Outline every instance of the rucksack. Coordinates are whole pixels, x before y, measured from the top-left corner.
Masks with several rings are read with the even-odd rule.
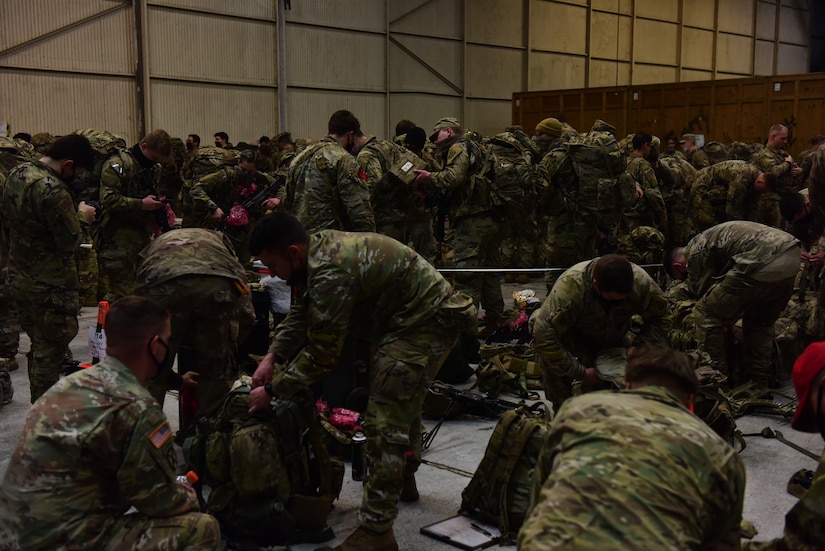
[[[10,137],[0,136],[0,174],[6,175],[19,164],[28,161],[36,160],[38,156],[33,146],[29,143],[23,140],[16,140]]]
[[[122,150],[128,148],[125,140],[107,131],[90,128],[76,131],[73,133],[86,137],[89,141],[95,154],[95,159],[94,166],[87,170],[82,179],[85,185],[85,188],[77,199],[89,201],[99,201],[99,189],[103,166],[107,159],[117,154]]]
[[[331,459],[321,439],[320,425],[310,396],[299,396],[291,400],[277,400],[272,409],[250,416],[248,412],[250,386],[237,382],[215,414],[198,421],[195,435],[185,443],[187,469],[194,471],[201,477],[195,488],[200,491],[204,483],[211,488],[205,508],[220,521],[225,534],[234,540],[251,540],[264,545],[297,543],[303,541],[321,542],[333,536],[325,522],[332,503],[340,491],[343,477],[343,463]]]
[[[196,180],[215,172],[221,168],[233,166],[237,165],[239,151],[225,149],[216,147],[200,147],[185,165],[183,175],[185,180]]]
[[[531,195],[534,191],[536,179],[536,173],[533,164],[532,153],[513,132],[504,132],[491,137],[484,151],[487,162],[487,170],[490,181],[490,199],[494,207],[522,206],[525,198]]]
[[[548,415],[540,403],[532,407],[524,407],[505,412],[501,415],[489,441],[483,457],[468,486],[463,490],[460,512],[494,524],[500,528],[502,543],[514,540],[527,514],[530,504],[534,472],[545,436],[549,432]]]
[[[596,214],[600,225],[613,225],[619,222],[626,206],[634,204],[634,190],[626,190],[620,184],[620,179],[626,168],[626,157],[613,135],[602,132],[591,132],[574,137],[564,145],[579,182],[577,206]]]
[[[729,160],[729,154],[726,146],[722,143],[713,141],[706,144],[701,148],[706,154],[711,165],[724,161]]]

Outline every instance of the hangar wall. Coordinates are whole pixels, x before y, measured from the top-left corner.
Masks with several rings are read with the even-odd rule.
[[[396,121],[407,117],[428,129],[440,116],[458,116],[466,126],[490,135],[511,123],[511,96],[518,91],[633,85],[807,72],[810,58],[810,14],[806,0],[301,0],[267,0],[61,0],[58,11],[53,0],[4,0],[0,5],[0,121],[8,122],[12,131],[64,133],[82,127],[105,128],[135,142],[146,128],[162,127],[178,137],[197,132],[207,144],[215,131],[226,130],[233,142],[251,141],[286,127],[296,136],[322,136],[331,111],[350,108],[359,118],[366,132],[390,136]],[[279,27],[283,28],[283,51],[278,51]],[[279,7],[284,14],[279,26]]]

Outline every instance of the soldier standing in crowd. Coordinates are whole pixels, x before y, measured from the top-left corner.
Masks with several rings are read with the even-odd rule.
[[[663,292],[646,272],[620,255],[610,254],[574,265],[560,276],[540,308],[531,316],[530,325],[536,352],[540,363],[545,394],[557,410],[565,400],[572,396],[574,382],[587,390],[611,387],[613,381],[603,379],[608,370],[615,374],[615,366],[624,366],[625,350],[639,343],[667,344],[667,336],[670,331],[669,305]],[[641,317],[643,325],[634,327],[634,316]],[[600,374],[595,367],[603,363],[607,369]]]
[[[799,179],[803,171],[795,164],[792,156],[785,149],[788,139],[788,128],[781,124],[777,124],[770,128],[766,146],[755,155],[753,161],[761,171],[776,176],[776,193],[764,193],[760,198],[757,221],[777,228],[783,227],[781,215],[779,208],[779,202],[782,195],[798,191],[802,187],[802,183]]]
[[[97,250],[100,270],[108,277],[109,289],[105,299],[111,302],[132,293],[139,252],[148,244],[154,234],[160,231],[153,211],[165,208],[165,204],[158,194],[159,163],[171,154],[172,146],[171,138],[166,131],[158,129],[145,136],[138,144],[110,158],[105,162],[101,176],[100,201],[103,208],[103,215],[95,245]]]
[[[665,271],[676,280],[688,279],[694,296],[698,298],[695,308],[695,336],[700,350],[710,355],[716,370],[733,378],[727,366],[725,339],[725,327],[731,326],[739,319],[743,320],[745,358],[743,364],[749,370],[740,377],[766,387],[772,382],[771,361],[774,338],[774,324],[792,295],[794,281],[800,266],[800,243],[791,235],[778,229],[749,221],[730,221],[715,226],[697,235],[684,247],[678,247],[665,254]]]
[[[660,158],[667,157],[677,158],[682,160],[686,160],[685,156],[678,148],[678,144],[676,138],[673,136],[668,136],[665,141],[665,151],[660,153]]]
[[[633,231],[644,226],[660,231],[667,229],[667,213],[664,200],[660,191],[657,178],[652,165],[648,160],[651,156],[656,160],[658,156],[653,143],[654,138],[649,134],[641,132],[635,134],[632,140],[633,150],[628,161],[626,172],[624,179],[635,184],[636,198],[634,205],[623,213],[618,236],[619,247],[617,252],[621,254],[627,254],[634,250]]]
[[[375,231],[375,222],[365,175],[360,169],[351,152],[355,144],[355,135],[360,132],[360,125],[355,117],[348,111],[334,112],[328,124],[328,136],[318,143],[308,147],[295,157],[290,166],[286,185],[287,189],[285,203],[287,211],[293,213],[310,232],[325,229],[334,229],[346,231]]]
[[[215,141],[214,142],[215,147],[219,147],[225,149],[232,149],[234,145],[230,143],[228,134],[225,132],[218,132],[213,135]]]
[[[272,272],[298,290],[297,300],[253,377],[250,413],[267,407],[273,395],[289,396],[320,379],[335,366],[349,332],[372,343],[377,349],[370,367],[370,395],[364,418],[371,475],[365,484],[362,504],[357,518],[358,528],[335,551],[398,551],[392,527],[399,498],[409,501],[419,499],[414,477],[421,446],[421,407],[429,386],[462,331],[472,330],[477,324],[477,311],[469,297],[453,289],[431,264],[408,247],[379,234],[323,231],[309,235],[294,216],[275,212],[262,219],[253,231],[250,248]]]
[[[706,153],[700,148],[696,148],[696,138],[695,134],[689,133],[681,135],[680,145],[682,146],[682,150],[686,158],[691,165],[698,170],[710,166],[710,162]]]
[[[565,402],[549,428],[533,479],[533,508],[519,533],[518,548],[523,551],[546,551],[576,548],[599,549],[631,548],[642,549],[738,549],[745,488],[745,469],[737,452],[691,411],[698,388],[698,380],[688,356],[666,347],[642,347],[628,359],[626,370],[627,391],[584,394]]]
[[[200,147],[201,140],[199,136],[195,134],[188,134],[186,141],[186,148],[188,153],[188,157],[191,158],[197,151]]]
[[[545,118],[536,125],[535,129],[534,142],[539,150],[541,158],[551,151],[562,145],[564,141],[561,137],[562,131],[562,126],[558,119],[554,118]]]
[[[27,415],[23,432],[0,485],[0,549],[119,549],[218,550],[221,528],[212,516],[198,512],[198,500],[194,490],[175,481],[177,458],[173,445],[171,428],[162,410],[143,385],[157,374],[166,356],[170,329],[168,314],[157,303],[137,297],[126,297],[113,304],[106,317],[107,357],[98,364],[62,379],[40,398]],[[126,514],[132,506],[137,512]]]
[[[697,174],[696,169],[681,156],[671,155],[673,156],[659,156],[654,168],[667,211],[668,229],[667,233],[672,243],[681,245],[686,243],[690,235],[687,204],[689,197],[690,191]]]
[[[476,181],[483,171],[483,155],[477,144],[464,138],[464,132],[456,118],[448,117],[439,120],[435,125],[430,139],[436,146],[442,161],[441,170],[431,171],[416,169],[416,184],[434,192],[446,191],[451,194],[449,220],[454,232],[453,244],[455,269],[464,269],[497,267],[501,265],[499,246],[500,238],[500,219],[494,212],[486,185]],[[481,304],[485,311],[485,333],[495,331],[503,322],[504,307],[499,276],[495,274],[479,273],[457,273],[455,277],[456,284],[471,294],[476,305]]]
[[[141,252],[134,293],[155,300],[169,311],[171,319],[171,336],[167,338],[168,353],[158,375],[150,380],[148,388],[158,402],[163,405],[166,390],[170,388],[180,389],[183,381],[180,374],[172,372],[172,364],[181,345],[189,346],[194,354],[197,374],[197,411],[195,419],[211,414],[222,402],[238,375],[237,353],[239,344],[248,335],[255,317],[246,280],[245,269],[237,259],[226,234],[196,228],[189,228],[166,233],[156,238]],[[184,426],[182,417],[180,429],[184,434],[189,427]]]
[[[72,133],[57,140],[40,160],[21,164],[9,173],[2,196],[2,213],[9,232],[8,283],[20,317],[20,324],[31,340],[28,365],[32,403],[58,380],[60,367],[69,344],[78,332],[79,284],[75,253],[84,235],[80,224],[87,225],[95,220],[95,209],[82,201],[77,207],[67,184],[94,166],[94,154],[87,138]]]
[[[20,337],[19,317],[16,309],[11,291],[7,282],[7,272],[9,253],[9,231],[3,216],[2,199],[5,187],[6,175],[0,170],[0,383],[3,387],[2,403],[6,403],[11,400],[13,393],[9,372],[19,368],[16,356],[18,352]]]

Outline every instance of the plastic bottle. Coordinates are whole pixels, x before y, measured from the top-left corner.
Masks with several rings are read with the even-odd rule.
[[[196,472],[190,470],[184,475],[180,475],[176,477],[176,481],[181,484],[191,487],[198,482],[199,478]]]

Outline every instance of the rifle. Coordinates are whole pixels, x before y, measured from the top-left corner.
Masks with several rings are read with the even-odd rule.
[[[262,187],[252,195],[244,200],[241,204],[247,211],[258,206],[265,200],[275,195],[277,192],[285,183],[286,178],[282,175],[278,175],[273,182]]]

